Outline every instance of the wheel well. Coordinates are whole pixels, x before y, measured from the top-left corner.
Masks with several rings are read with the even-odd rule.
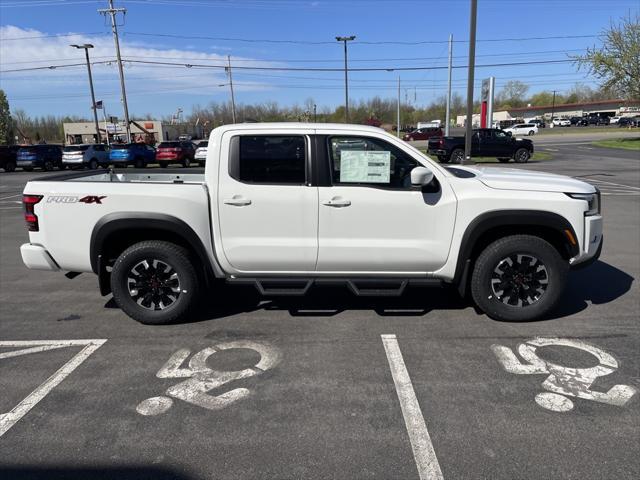
[[[539,237],[548,242],[559,252],[563,259],[568,260],[572,257],[569,247],[568,239],[559,231],[551,227],[540,226],[536,225],[511,225],[496,227],[488,230],[481,235],[474,244],[469,258],[474,262],[483,250],[491,243],[501,238],[512,235],[529,235]]]
[[[110,268],[123,251],[137,243],[148,240],[158,240],[170,242],[185,248],[193,259],[193,263],[203,282],[208,286],[215,277],[212,266],[204,246],[196,233],[180,220],[168,218],[158,219],[150,219],[148,214],[144,214],[142,219],[134,214],[130,217],[110,222],[108,216],[103,224],[97,224],[92,235],[90,256],[93,270],[98,274],[101,293],[106,296],[110,291]]]
[[[572,246],[567,238],[562,231],[556,228],[549,226],[530,224],[517,224],[513,225],[502,225],[489,228],[480,234],[469,248],[465,248],[462,244],[454,281],[461,295],[465,297],[471,278],[471,273],[475,265],[475,261],[483,250],[489,245],[498,239],[513,235],[529,235],[538,237],[548,242],[558,251],[562,258],[568,261],[575,253],[576,246]],[[570,233],[575,238],[575,234],[571,228]]]

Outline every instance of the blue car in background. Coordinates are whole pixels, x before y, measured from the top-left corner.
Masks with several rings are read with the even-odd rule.
[[[62,147],[58,145],[39,144],[35,145],[21,147],[16,154],[16,165],[26,171],[31,171],[35,168],[42,168],[43,170],[50,171],[56,167],[61,170],[65,168],[62,162]]]
[[[109,161],[114,167],[123,166],[125,167],[131,164],[138,168],[143,168],[147,166],[147,164],[155,162],[155,157],[156,151],[154,147],[141,143],[130,143],[128,144],[112,144],[109,156]]]

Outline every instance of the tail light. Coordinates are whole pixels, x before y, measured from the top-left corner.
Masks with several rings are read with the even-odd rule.
[[[439,139],[439,147],[442,148],[444,147],[444,137],[441,136]]]
[[[42,195],[27,195],[23,195],[24,215],[28,230],[34,232],[39,231],[38,218],[35,214],[34,209],[35,205],[41,201],[43,197]]]

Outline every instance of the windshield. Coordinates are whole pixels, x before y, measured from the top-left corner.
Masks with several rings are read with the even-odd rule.
[[[208,145],[208,141],[204,141],[200,142],[197,146],[199,148],[206,148]]]
[[[82,152],[88,150],[89,146],[87,145],[82,145],[80,146],[69,146],[65,147],[63,151],[66,152]]]

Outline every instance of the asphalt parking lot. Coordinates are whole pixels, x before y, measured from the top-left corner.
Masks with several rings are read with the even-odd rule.
[[[167,326],[143,326],[123,315],[108,297],[100,297],[95,277],[85,274],[71,281],[59,274],[26,270],[17,249],[28,239],[19,203],[25,181],[50,173],[0,173],[0,476],[9,479],[43,478],[312,479],[514,478],[640,479],[640,289],[640,159],[637,152],[599,148],[583,138],[559,137],[536,142],[536,148],[553,154],[553,160],[528,163],[524,168],[567,174],[594,183],[602,190],[605,220],[604,249],[600,260],[587,269],[573,272],[561,305],[551,318],[531,323],[507,323],[490,320],[448,290],[412,289],[399,298],[358,298],[341,289],[319,288],[308,297],[260,299],[249,288],[210,292],[211,305],[189,323]],[[190,385],[204,380],[219,386],[194,399],[183,395]],[[583,372],[581,385],[562,395],[552,385]],[[209,368],[204,378],[192,373],[199,361]],[[536,369],[522,353],[543,359]],[[428,444],[412,441],[427,430]],[[240,372],[257,365],[248,375],[219,373]]]

